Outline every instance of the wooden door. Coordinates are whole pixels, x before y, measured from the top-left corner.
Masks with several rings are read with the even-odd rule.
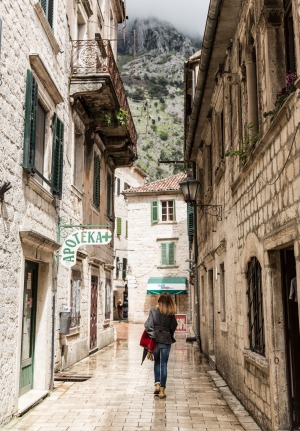
[[[291,422],[294,430],[300,430],[300,355],[300,338],[299,325],[298,300],[293,280],[296,276],[296,268],[294,251],[291,249],[281,251],[282,273],[283,297],[285,312],[285,325],[286,331],[285,335],[286,341],[287,368],[287,375],[288,381],[290,402]]]
[[[22,340],[21,349],[20,385],[20,396],[24,394],[33,388],[34,353],[35,339],[36,313],[37,292],[38,276],[38,264],[33,262],[25,261],[24,295],[23,304]]]

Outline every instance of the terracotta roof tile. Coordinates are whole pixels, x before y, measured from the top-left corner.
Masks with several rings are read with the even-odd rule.
[[[160,180],[146,184],[140,187],[132,188],[126,190],[126,194],[135,193],[160,192],[158,191],[179,191],[180,189],[179,183],[185,178],[186,178],[186,173],[181,173],[174,176],[173,176]]]

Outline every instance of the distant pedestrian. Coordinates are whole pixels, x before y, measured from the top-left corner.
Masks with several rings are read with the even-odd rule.
[[[158,303],[156,307],[151,308],[149,315],[144,325],[146,330],[150,337],[156,339],[156,348],[154,352],[154,395],[162,399],[166,397],[165,391],[167,378],[167,365],[171,347],[171,344],[175,342],[174,333],[177,326],[177,321],[175,316],[176,310],[176,305],[173,300],[171,295],[168,293],[162,293],[158,299]]]
[[[123,315],[123,306],[122,301],[120,298],[118,301],[117,307],[119,322],[120,323],[122,319]]]

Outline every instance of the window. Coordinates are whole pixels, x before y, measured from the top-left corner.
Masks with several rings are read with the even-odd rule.
[[[120,193],[120,189],[121,183],[120,178],[117,178],[117,194],[119,197]]]
[[[175,202],[172,200],[168,200],[170,201],[162,201],[161,204],[161,211],[162,221],[174,221],[175,219]]]
[[[119,257],[116,257],[116,279],[120,278],[119,277],[119,264],[120,260]]]
[[[249,263],[248,263],[247,280],[248,287],[247,291],[248,303],[248,313],[249,335],[249,346],[251,350],[259,354],[264,355],[265,351],[264,326],[263,307],[262,282],[261,277],[261,266],[259,262],[256,257],[252,257]]]
[[[39,98],[37,82],[33,76],[32,72],[28,69],[27,73],[26,92],[25,119],[24,136],[23,167],[28,173],[35,174],[41,184],[50,186],[51,192],[55,195],[61,196],[62,190],[63,151],[63,145],[64,125],[54,112],[52,119],[52,154],[51,173],[47,171],[48,162],[51,150],[47,137],[50,132],[48,124],[49,122],[49,111],[47,111]]]
[[[121,235],[122,227],[122,219],[119,217],[117,217],[117,227],[116,232],[117,236],[120,236]]]
[[[162,243],[161,246],[161,265],[166,266],[175,265],[175,243],[173,242],[170,242],[166,243]]]
[[[112,214],[112,192],[113,190],[112,177],[111,173],[108,172],[107,175],[107,199],[106,214],[108,218],[111,218]]]
[[[80,322],[80,313],[81,281],[81,272],[77,270],[72,270],[71,287],[71,327],[74,327],[79,326]]]
[[[125,232],[125,237],[127,240],[128,236],[128,222],[126,219]]]
[[[284,22],[285,40],[286,58],[286,72],[291,73],[296,72],[296,68],[295,45],[295,37],[293,20],[292,7],[292,0],[284,0],[284,9],[285,13]]]
[[[51,27],[53,27],[53,6],[54,0],[40,0],[41,5],[44,11],[46,17]]]
[[[109,319],[110,318],[111,310],[111,281],[109,280],[106,281],[105,290],[105,319]]]
[[[100,208],[100,157],[95,151],[94,153],[94,165],[93,184],[93,203],[96,208]]]
[[[152,202],[151,203],[151,224],[158,223],[159,219],[158,214],[158,202],[156,201]]]
[[[127,258],[123,258],[123,265],[122,276],[123,282],[126,278],[127,274]]]
[[[169,200],[167,201],[155,201],[151,202],[151,223],[154,224],[159,222],[160,218],[162,222],[170,222],[175,221],[176,217],[175,208],[175,200]]]
[[[225,278],[225,273],[224,264],[223,262],[220,266],[220,312],[221,322],[225,322],[226,320],[226,297]]]
[[[195,207],[190,203],[188,203],[187,206],[187,229],[188,233],[189,243],[190,249],[191,247],[193,242],[194,230],[194,209]]]
[[[84,135],[80,133],[75,132],[74,139],[74,161],[73,165],[74,165],[73,179],[74,185],[79,191],[83,191],[83,183],[84,161]]]

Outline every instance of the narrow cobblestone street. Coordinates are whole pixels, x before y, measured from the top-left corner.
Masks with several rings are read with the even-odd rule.
[[[67,374],[74,376],[91,376],[88,380],[81,382],[56,382],[54,391],[43,401],[23,416],[14,419],[1,430],[20,431],[102,431],[160,431],[164,429],[170,431],[206,430],[239,431],[260,429],[231,393],[225,383],[210,366],[205,358],[200,355],[196,343],[186,343],[184,335],[178,335],[176,344],[172,348],[168,370],[167,397],[164,401],[153,396],[153,363],[147,360],[141,365],[142,349],[139,345],[139,340],[142,330],[142,325],[124,323],[115,323],[119,339],[111,345],[99,351],[67,370]]]

